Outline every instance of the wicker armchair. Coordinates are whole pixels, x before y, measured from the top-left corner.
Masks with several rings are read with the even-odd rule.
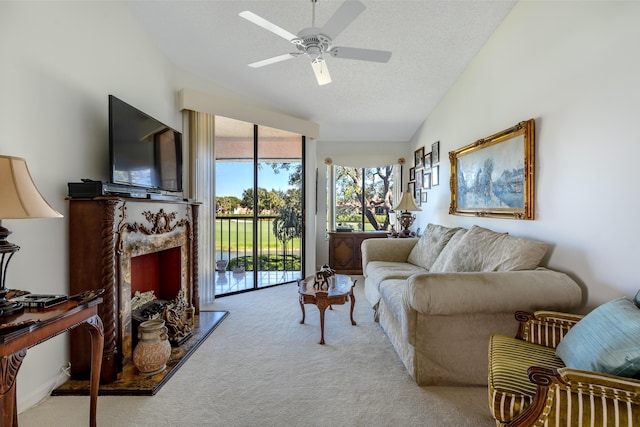
[[[498,426],[604,426],[640,426],[640,380],[567,368],[560,359],[555,356],[555,348],[567,333],[583,316],[556,312],[541,311],[533,313],[517,312],[516,317],[520,324],[516,339],[496,334],[491,337],[489,347],[489,406]]]

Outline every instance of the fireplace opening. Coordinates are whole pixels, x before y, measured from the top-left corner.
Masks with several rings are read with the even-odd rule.
[[[168,249],[136,256],[131,258],[131,296],[133,297],[137,291],[141,293],[152,291],[157,299],[166,300],[172,300],[177,296],[181,288],[181,247],[176,247]]]
[[[169,341],[175,346],[179,346],[192,336],[194,310],[188,302],[186,293],[182,286],[182,248],[180,246],[130,257],[131,286],[131,324],[132,328],[131,349],[135,348],[138,342],[138,326],[145,321],[155,319],[163,319],[166,323]]]

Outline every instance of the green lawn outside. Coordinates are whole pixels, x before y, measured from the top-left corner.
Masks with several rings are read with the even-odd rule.
[[[216,227],[215,231],[216,241],[216,251],[219,252],[253,250],[253,217],[241,218],[237,216],[230,218],[223,216],[216,217]],[[282,251],[282,242],[278,241],[273,233],[273,218],[259,219],[258,235],[258,242],[261,249],[266,250],[268,249]],[[296,238],[291,241],[287,242],[287,251],[295,250],[299,251],[301,238]]]

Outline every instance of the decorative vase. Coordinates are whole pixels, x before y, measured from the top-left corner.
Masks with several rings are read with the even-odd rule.
[[[168,340],[168,330],[165,325],[165,321],[160,319],[146,321],[141,323],[138,328],[138,337],[139,341],[133,352],[133,361],[138,370],[141,375],[146,376],[154,375],[164,370],[171,354],[171,346]]]
[[[227,260],[220,260],[216,261],[216,271],[220,273],[224,273],[228,264],[229,261]]]

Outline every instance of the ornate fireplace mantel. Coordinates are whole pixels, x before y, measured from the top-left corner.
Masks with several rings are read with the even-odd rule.
[[[199,311],[197,270],[198,266],[197,249],[197,235],[198,205],[190,202],[131,199],[115,197],[100,197],[92,199],[70,199],[69,257],[70,261],[70,294],[97,289],[105,289],[99,314],[104,324],[105,340],[101,380],[105,383],[115,382],[125,365],[131,361],[133,346],[133,334],[131,316],[131,297],[136,285],[132,283],[132,258],[144,255],[179,250],[178,262],[168,262],[169,267],[163,266],[162,274],[155,272],[156,276],[171,276],[177,278],[176,289],[182,290],[188,304],[194,305],[196,315]],[[83,379],[88,376],[89,356],[83,350],[86,338],[81,334],[71,334],[71,374],[73,379]],[[175,263],[177,271],[167,272]]]

